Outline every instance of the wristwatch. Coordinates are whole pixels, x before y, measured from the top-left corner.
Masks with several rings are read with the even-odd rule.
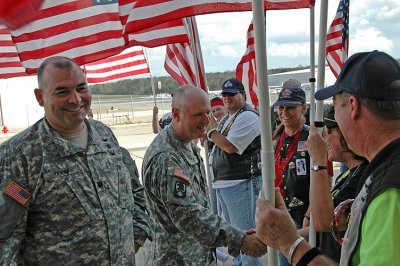
[[[312,170],[315,171],[323,170],[327,170],[327,166],[314,165],[313,167],[312,165]]]

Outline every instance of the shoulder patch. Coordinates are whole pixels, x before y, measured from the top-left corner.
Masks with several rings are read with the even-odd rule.
[[[186,183],[191,183],[189,177],[185,175],[184,171],[179,167],[175,167],[173,171],[173,176],[177,177],[182,180],[188,182]]]
[[[15,200],[22,205],[24,205],[24,207],[29,200],[31,196],[31,194],[24,188],[15,182],[14,181],[10,181],[8,185],[3,189],[3,193],[7,195]]]

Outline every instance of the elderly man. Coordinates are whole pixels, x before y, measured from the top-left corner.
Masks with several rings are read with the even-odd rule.
[[[230,224],[243,230],[247,230],[255,227],[255,219],[256,201],[259,195],[262,185],[262,181],[260,165],[260,156],[261,144],[260,135],[261,133],[259,116],[252,107],[246,104],[246,97],[243,84],[237,78],[230,78],[223,83],[221,92],[228,115],[221,120],[218,125],[214,119],[211,119],[210,128],[207,135],[209,139],[213,141],[215,145],[211,154],[212,162],[213,186],[216,190],[217,198],[222,210],[222,214]],[[262,265],[261,258],[253,258],[242,254],[234,259],[233,265]]]
[[[349,225],[344,238],[340,263],[342,265],[400,265],[400,229],[396,217],[400,217],[400,147],[400,63],[384,52],[374,51],[354,54],[346,62],[335,84],[319,91],[315,95],[316,99],[322,100],[333,96],[333,102],[335,109],[335,118],[350,149],[368,159],[370,163],[364,173],[365,182],[360,192],[354,201],[350,212]],[[299,265],[334,265],[329,260],[322,256],[316,248],[312,248],[299,237],[284,205],[282,197],[277,193],[275,209],[268,201],[259,201],[258,206],[260,211],[257,227],[257,234],[266,244],[281,250],[292,264]]]
[[[206,132],[209,121],[210,104],[207,94],[199,88],[189,85],[184,85],[175,92],[172,103],[172,123],[158,134],[146,152],[143,163],[142,174],[147,192],[152,216],[154,223],[155,236],[148,264],[155,265],[208,265],[214,261],[212,250],[219,246],[228,246],[228,251],[234,255],[238,255],[241,250],[254,256],[263,254],[266,250],[251,231],[245,232],[229,225],[221,218],[213,213],[210,206],[204,166],[199,150],[192,140],[204,137]]]
[[[26,130],[0,145],[0,193],[4,195],[5,202],[0,208],[0,265],[9,265],[12,261],[18,265],[135,265],[135,248],[142,244],[150,233],[148,219],[142,197],[140,205],[134,206],[135,191],[141,196],[143,192],[137,179],[132,160],[121,148],[111,130],[100,122],[86,118],[91,102],[91,94],[84,76],[79,66],[69,58],[57,56],[46,59],[38,69],[38,79],[39,89],[35,89],[35,95],[39,105],[44,107],[45,117]]]

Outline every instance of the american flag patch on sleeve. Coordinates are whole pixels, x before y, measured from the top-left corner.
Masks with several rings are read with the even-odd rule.
[[[29,200],[31,196],[31,195],[28,191],[18,184],[13,181],[10,181],[8,185],[3,189],[3,193],[4,193],[12,198],[22,205],[26,205],[26,204]]]
[[[179,167],[175,167],[174,170],[173,175],[189,183],[190,183],[190,179],[189,177],[185,175],[184,171],[180,168]]]

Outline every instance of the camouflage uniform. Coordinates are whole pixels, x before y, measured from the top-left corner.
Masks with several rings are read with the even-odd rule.
[[[0,265],[8,265],[15,254],[14,261],[19,265],[56,265],[61,263],[67,265],[134,265],[135,258],[134,247],[134,231],[148,231],[141,234],[141,243],[144,235],[149,233],[144,210],[134,205],[134,185],[125,166],[124,161],[129,165],[129,160],[123,157],[117,141],[111,130],[98,121],[86,120],[88,128],[88,144],[86,150],[60,137],[58,133],[51,129],[45,120],[41,119],[37,123],[0,146],[0,191],[5,191],[6,186],[14,182],[25,188],[30,197],[25,205],[4,194],[6,202],[0,208]],[[137,222],[132,221],[141,215]],[[133,212],[142,210],[141,214]]]
[[[222,219],[211,212],[204,168],[197,146],[191,142],[185,144],[179,139],[171,125],[159,133],[148,149],[144,158],[142,170],[145,188],[148,195],[150,212],[154,225],[154,239],[152,243],[151,252],[146,265],[206,265],[212,263],[213,259],[212,249],[218,246],[228,246],[228,252],[235,256],[239,254],[244,232],[229,225]]]

